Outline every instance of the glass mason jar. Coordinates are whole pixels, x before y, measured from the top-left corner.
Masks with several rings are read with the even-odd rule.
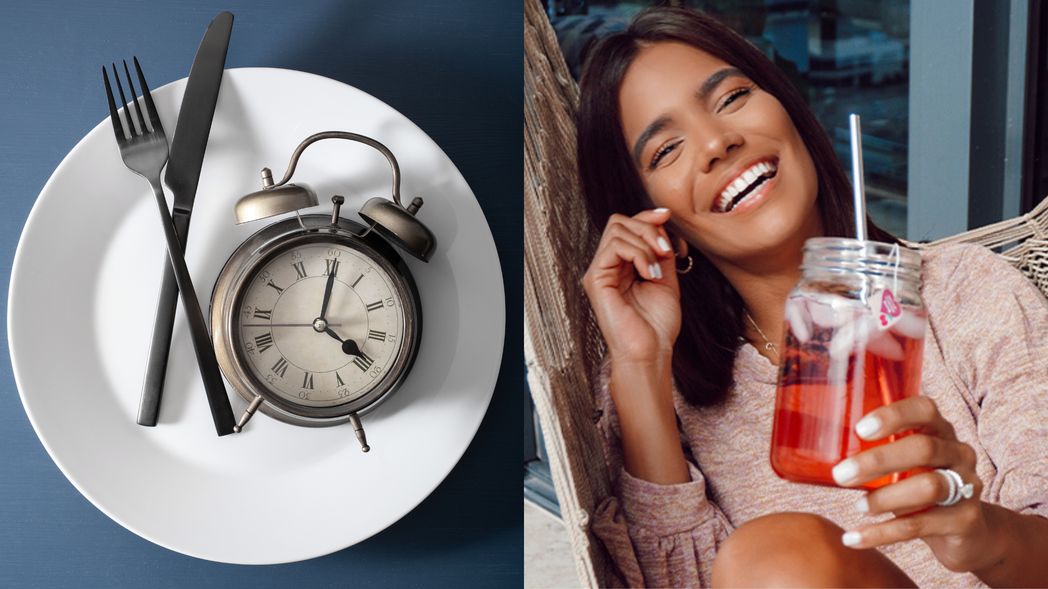
[[[771,467],[781,477],[790,481],[836,486],[830,471],[837,463],[857,453],[894,440],[910,432],[871,442],[859,439],[853,426],[865,415],[878,407],[919,394],[924,339],[927,317],[920,295],[921,255],[898,245],[843,238],[812,238],[805,243],[801,279],[788,296],[785,309],[785,341],[780,367],[771,448]],[[875,489],[898,480],[912,473],[898,473],[865,483],[860,488]]]

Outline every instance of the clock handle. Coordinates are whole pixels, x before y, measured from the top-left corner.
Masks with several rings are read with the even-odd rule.
[[[361,446],[362,452],[367,452],[371,449],[367,443],[366,436],[360,420],[356,413],[351,413],[349,416],[350,423],[352,424],[355,434]]]
[[[242,431],[243,427],[252,417],[264,401],[262,397],[256,395],[239,419],[233,429],[235,433],[239,433]]]
[[[401,206],[400,188],[401,174],[398,162],[392,152],[382,143],[369,137],[355,133],[338,131],[328,131],[314,134],[302,141],[293,153],[287,169],[282,179],[275,184],[271,184],[271,170],[267,181],[264,175],[264,185],[266,189],[282,186],[290,180],[298,164],[299,159],[306,148],[313,143],[325,139],[342,139],[359,142],[369,146],[380,152],[387,160],[390,165],[392,174],[392,196],[395,203]]]

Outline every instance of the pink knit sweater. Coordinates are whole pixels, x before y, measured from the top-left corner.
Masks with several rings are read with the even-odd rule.
[[[709,586],[713,558],[719,546],[737,526],[753,518],[775,512],[797,511],[817,513],[848,529],[870,520],[853,509],[861,491],[789,483],[777,477],[768,464],[777,368],[746,343],[736,356],[733,388],[724,404],[710,408],[693,408],[674,390],[674,400],[686,451],[693,459],[690,483],[663,486],[634,478],[622,468],[618,423],[607,386],[607,373],[596,394],[603,415],[598,424],[604,436],[606,461],[615,480],[615,494],[599,505],[592,524],[629,586]],[[959,439],[971,445],[978,454],[977,471],[985,486],[981,499],[1016,511],[1048,517],[1048,301],[1021,273],[984,247],[972,245],[941,246],[923,254],[923,297],[929,320],[923,359],[922,393],[934,399],[945,418],[953,424]],[[921,587],[984,587],[976,575],[953,573],[941,565],[923,541],[915,540],[880,549]]]

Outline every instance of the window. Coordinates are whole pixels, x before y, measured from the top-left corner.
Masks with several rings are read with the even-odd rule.
[[[853,0],[698,0],[680,3],[703,11],[726,23],[759,48],[787,74],[802,93],[827,132],[846,171],[850,174],[849,112],[862,115],[864,161],[869,215],[883,228],[903,238],[907,235],[907,192],[910,0],[861,1]],[[625,28],[633,15],[651,3],[562,0],[553,2],[551,19],[570,69],[577,78],[586,53],[597,39]]]

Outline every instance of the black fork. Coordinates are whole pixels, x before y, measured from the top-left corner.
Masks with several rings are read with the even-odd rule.
[[[127,122],[125,127],[118,112],[106,68],[102,67],[103,79],[117,143],[123,160],[127,168],[144,178],[151,184],[160,212],[169,256],[189,324],[192,341],[218,436],[234,433],[235,420],[218,365],[214,349],[171,217],[160,179],[160,174],[169,157],[167,140],[138,60],[133,58],[134,64],[142,94],[142,105],[138,100],[126,60],[123,66],[132,99],[132,103],[127,103],[115,64],[112,68]],[[145,124],[148,117],[151,128]]]

